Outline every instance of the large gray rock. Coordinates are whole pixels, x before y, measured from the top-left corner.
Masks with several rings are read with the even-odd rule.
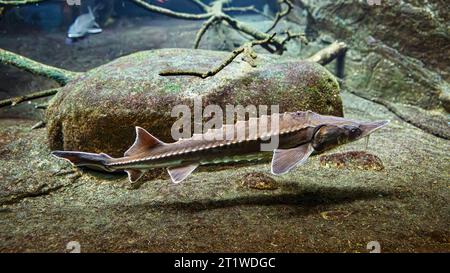
[[[165,141],[172,141],[170,134],[171,126],[177,118],[171,117],[171,110],[175,105],[184,104],[192,107],[194,97],[202,96],[203,105],[217,104],[223,107],[227,104],[254,105],[280,105],[280,111],[312,110],[319,113],[339,116],[343,113],[338,84],[334,76],[318,64],[299,61],[280,61],[276,56],[259,54],[256,69],[238,58],[216,75],[206,79],[190,76],[180,76],[164,77],[159,75],[160,71],[166,69],[194,69],[200,71],[205,71],[219,64],[229,53],[216,51],[181,49],[164,49],[152,51],[145,51],[126,56],[92,70],[67,85],[52,99],[47,112],[49,144],[52,149],[78,150],[109,153],[114,156],[121,156],[134,140],[134,126],[141,126]]]

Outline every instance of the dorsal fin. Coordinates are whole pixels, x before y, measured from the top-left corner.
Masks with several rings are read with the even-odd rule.
[[[94,18],[95,18],[94,12],[90,6],[88,6],[88,11],[90,15]]]
[[[136,138],[134,144],[125,152],[124,156],[132,156],[144,152],[161,145],[165,145],[166,144],[153,136],[144,129],[140,127],[136,126]]]

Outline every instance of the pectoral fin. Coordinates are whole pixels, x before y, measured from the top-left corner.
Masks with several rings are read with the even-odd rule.
[[[311,154],[314,150],[311,144],[309,143],[290,149],[278,149],[274,150],[274,153],[272,161],[271,169],[272,173],[276,175],[280,175],[286,173],[296,166],[305,163],[307,159]]]
[[[137,169],[130,169],[125,171],[127,172],[130,182],[134,183],[135,182],[138,180],[144,175],[145,171],[144,171]]]
[[[172,182],[176,183],[180,183],[182,181],[194,171],[199,165],[198,163],[194,163],[187,165],[174,167],[172,168],[168,168],[167,170],[172,180]]]

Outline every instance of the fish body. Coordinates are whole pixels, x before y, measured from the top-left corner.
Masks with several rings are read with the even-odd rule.
[[[89,7],[88,6],[89,11],[88,13],[78,16],[74,22],[69,28],[67,35],[68,38],[73,39],[78,39],[83,37],[89,34],[95,34],[100,33],[103,31],[102,30],[97,23],[95,18],[94,11]]]
[[[113,158],[105,154],[97,154],[68,151],[53,151],[53,155],[67,160],[77,166],[82,166],[109,171],[126,171],[131,182],[137,181],[147,170],[157,168],[167,168],[172,181],[177,183],[182,181],[200,165],[206,165],[236,162],[261,160],[273,154],[271,169],[273,174],[278,175],[286,173],[296,166],[304,163],[312,153],[320,153],[338,146],[364,137],[376,130],[386,125],[388,121],[360,122],[338,117],[320,115],[310,111],[302,112],[298,111],[256,118],[251,118],[247,121],[239,121],[233,125],[225,125],[218,129],[212,129],[203,134],[194,134],[191,138],[181,139],[173,143],[165,143],[159,140],[142,128],[136,126],[136,138],[134,143],[121,158]],[[273,138],[277,139],[276,144],[272,143]]]

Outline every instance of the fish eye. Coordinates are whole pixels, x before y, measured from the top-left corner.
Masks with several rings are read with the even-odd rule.
[[[348,130],[350,136],[357,136],[361,134],[361,130],[357,127],[351,126],[346,126],[344,127],[347,131]]]
[[[361,134],[361,130],[359,128],[355,127],[353,127],[352,129],[351,127],[350,134],[353,136],[359,136]]]

